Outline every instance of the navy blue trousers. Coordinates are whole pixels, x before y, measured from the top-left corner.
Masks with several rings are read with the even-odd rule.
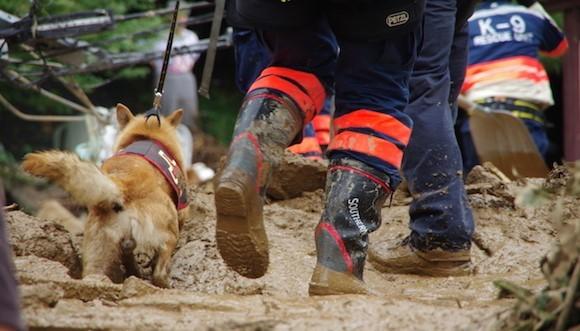
[[[455,30],[456,0],[427,0],[424,21],[423,38],[410,81],[411,90],[410,103],[404,111],[414,122],[414,129],[403,160],[402,171],[408,182],[410,192],[414,197],[410,207],[411,244],[418,249],[427,249],[440,248],[450,250],[469,248],[474,228],[474,224],[471,210],[468,204],[462,176],[462,159],[454,131],[454,122],[456,115],[455,101],[463,80],[467,58],[466,34],[464,29]]]
[[[412,121],[404,112],[409,96],[409,79],[416,54],[416,46],[420,38],[420,29],[393,39],[373,42],[342,40],[336,38],[326,20],[322,16],[318,22],[297,31],[254,31],[260,44],[266,49],[269,60],[268,66],[282,67],[314,74],[324,86],[328,95],[335,93],[335,119],[342,117],[344,126],[335,133],[343,139],[344,144],[334,148],[330,145],[328,155],[330,159],[343,157],[356,159],[387,174],[391,187],[396,188],[400,181],[400,163],[408,138],[404,136],[412,128]],[[239,30],[238,35],[233,41],[243,42],[236,46],[236,53],[241,57],[247,56],[246,64],[238,64],[237,73],[238,86],[243,89],[248,87],[256,72],[253,64],[265,63],[257,59],[263,50],[248,50],[256,42],[245,39],[245,31]],[[375,122],[393,124],[375,127]],[[380,151],[391,150],[388,156]],[[362,144],[350,145],[354,140]],[[352,113],[358,110],[364,110],[356,114]],[[394,126],[398,130],[389,130]],[[337,51],[340,46],[340,57]],[[376,121],[368,119],[376,117]]]
[[[369,109],[390,115],[411,128],[413,122],[417,123],[404,157],[402,170],[409,183],[410,190],[416,196],[410,208],[412,240],[416,248],[427,249],[437,247],[448,249],[468,248],[473,230],[473,219],[467,202],[461,174],[461,158],[453,130],[453,123],[457,112],[455,101],[463,80],[466,62],[467,34],[465,29],[454,31],[455,15],[455,2],[429,0],[424,24],[427,28],[421,45],[420,31],[395,42],[367,43],[340,42],[341,58],[337,67],[336,42],[323,22],[313,31],[294,33],[290,36],[261,34],[259,39],[255,31],[239,30],[235,34],[236,48],[237,63],[236,80],[241,90],[246,90],[265,66],[274,64],[315,73],[328,90],[332,90],[336,75],[336,118],[358,109]],[[391,186],[396,187],[400,179],[398,168],[373,156],[353,151],[334,151],[330,157],[352,157],[387,173],[391,180]],[[361,127],[350,129],[392,141],[397,140],[365,128],[361,122]],[[418,44],[420,51],[413,68],[416,54],[413,50]],[[258,43],[264,47],[255,47]],[[254,33],[254,40],[249,39]],[[268,60],[259,57],[267,56]]]
[[[261,44],[256,31],[246,28],[242,28],[234,27],[233,38],[234,38],[235,72],[235,79],[238,89],[243,93],[247,93],[251,85],[260,75],[263,70],[271,64],[271,55],[266,47]],[[312,123],[307,123],[303,129],[302,136],[306,138],[312,137],[316,137],[315,129]],[[330,114],[332,106],[330,96],[326,101],[324,107],[319,114]],[[312,156],[313,151],[308,151],[305,153],[298,153],[306,156]],[[317,156],[323,157],[320,150]]]

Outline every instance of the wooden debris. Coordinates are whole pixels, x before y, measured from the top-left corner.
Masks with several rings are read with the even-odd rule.
[[[18,210],[19,207],[18,204],[14,203],[11,204],[3,207],[3,211],[6,212],[17,210]]]

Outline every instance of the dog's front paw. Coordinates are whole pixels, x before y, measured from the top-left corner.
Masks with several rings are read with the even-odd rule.
[[[107,276],[103,274],[88,274],[83,277],[83,281],[94,283],[110,283],[112,282],[110,278]]]
[[[169,282],[169,278],[166,273],[163,275],[154,275],[152,281],[153,285],[154,285],[161,288],[169,288],[170,286]]]

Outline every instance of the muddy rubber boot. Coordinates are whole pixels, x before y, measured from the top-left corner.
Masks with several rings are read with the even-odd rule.
[[[253,91],[246,96],[236,123],[233,140],[223,170],[216,182],[215,199],[217,216],[216,233],[217,247],[226,264],[241,275],[250,278],[259,278],[265,274],[269,265],[268,242],[263,222],[263,201],[268,180],[272,170],[277,164],[279,159],[301,130],[303,121],[302,113],[291,99],[273,90],[262,88]]]
[[[369,262],[378,270],[385,273],[406,274],[414,274],[438,277],[459,276],[472,275],[473,267],[469,248],[453,251],[440,249],[420,250],[411,245],[410,235],[401,241],[396,242],[392,241],[386,241],[374,243],[369,250]]]
[[[381,209],[390,192],[388,177],[358,161],[347,159],[340,159],[331,161],[327,177],[325,207],[321,220],[316,229],[315,236],[317,255],[317,263],[310,281],[309,290],[309,295],[365,294],[370,293],[363,281],[363,272],[368,246],[368,234],[374,231],[381,225]]]

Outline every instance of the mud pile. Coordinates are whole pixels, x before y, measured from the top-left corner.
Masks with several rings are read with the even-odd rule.
[[[484,330],[495,327],[499,315],[514,305],[515,298],[499,298],[493,280],[503,279],[533,291],[540,291],[546,284],[539,264],[557,238],[562,224],[577,223],[579,198],[563,195],[557,208],[555,199],[538,208],[519,207],[515,198],[518,192],[537,180],[510,181],[483,167],[469,179],[468,189],[477,224],[477,234],[472,253],[477,272],[472,276],[443,278],[382,274],[367,264],[366,281],[377,294],[372,296],[349,295],[320,298],[308,298],[307,285],[316,260],[313,233],[321,212],[323,195],[322,190],[305,193],[298,197],[270,203],[265,207],[265,220],[271,246],[269,271],[263,278],[256,280],[244,279],[227,268],[220,258],[213,238],[215,217],[211,184],[193,190],[193,216],[184,226],[171,270],[171,290],[158,289],[139,279],[129,278],[122,284],[114,284],[104,279],[93,278],[79,281],[74,270],[78,257],[77,239],[67,237],[62,228],[18,212],[8,214],[17,272],[21,283],[24,311],[28,325],[37,330],[272,330],[335,330],[346,329],[379,330]],[[371,236],[371,243],[378,238],[402,238],[408,231],[408,197],[402,192],[395,197],[392,206],[383,208],[383,226]],[[554,220],[553,209],[559,210],[559,221]]]
[[[580,220],[570,223],[562,222],[559,236],[552,248],[541,262],[541,269],[548,285],[539,293],[535,293],[525,288],[513,283],[505,281],[495,281],[496,286],[502,290],[502,294],[514,296],[518,301],[512,310],[508,311],[498,322],[497,329],[538,330],[552,329],[557,330],[565,330],[573,327],[580,328]],[[546,198],[556,199],[556,207],[554,211],[554,219],[559,219],[561,215],[561,197],[556,193],[563,193],[574,196],[580,196],[580,168],[570,173],[567,168],[559,167],[552,172],[547,180],[541,187],[531,188],[531,193]]]

